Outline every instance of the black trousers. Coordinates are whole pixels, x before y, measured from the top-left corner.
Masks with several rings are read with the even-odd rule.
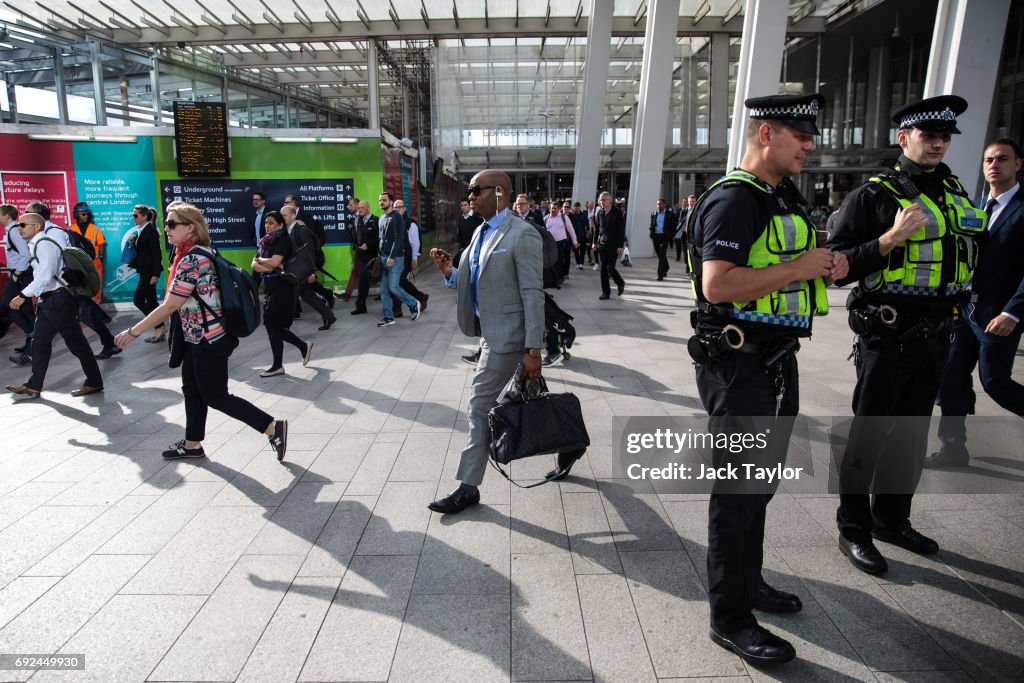
[[[299,283],[297,286],[298,298],[314,309],[325,321],[334,317],[324,300],[311,283]]]
[[[137,286],[133,298],[133,302],[136,307],[145,317],[159,306],[156,284],[150,284],[150,280],[154,275],[140,272]]]
[[[93,387],[103,387],[103,380],[96,360],[80,326],[79,303],[64,290],[56,290],[41,296],[37,308],[32,347],[32,374],[26,385],[38,391],[42,390],[52,351],[52,342],[57,333],[63,338],[68,349],[79,361],[85,376],[84,384]]]
[[[584,261],[584,256],[588,249],[588,245],[587,245],[580,241],[574,249],[573,247],[573,253],[575,257],[576,265],[579,266],[583,265]]]
[[[618,272],[616,267],[618,259],[617,249],[602,245],[598,250],[601,269],[600,272],[601,288],[604,295],[610,295],[610,280],[612,280],[618,285],[624,285],[624,281],[622,277]]]
[[[954,329],[954,337],[945,367],[939,395],[942,412],[938,433],[942,452],[966,453],[966,415],[975,413],[975,396],[972,376],[977,365],[983,390],[999,405],[1018,416],[1024,416],[1024,386],[1011,378],[1012,369],[1022,334],[1020,325],[1008,336],[998,336],[985,332],[981,326],[962,319]]]
[[[366,311],[366,302],[370,286],[369,262],[373,259],[363,259],[357,256],[359,260],[358,291],[355,310]]]
[[[871,529],[899,530],[909,522],[913,493],[919,480],[927,448],[929,417],[932,413],[950,343],[948,331],[901,342],[894,333],[881,333],[857,337],[855,344],[856,385],[853,397],[854,418],[839,467],[840,503],[837,513],[837,524],[844,537],[855,543],[871,542]]]
[[[667,274],[669,270],[669,264],[667,256],[668,242],[667,236],[663,234],[654,234],[652,238],[655,254],[658,258],[658,262],[657,277],[664,278]]]
[[[186,441],[202,441],[205,437],[205,428],[209,408],[213,408],[242,422],[262,433],[273,422],[273,417],[258,408],[248,401],[228,393],[228,361],[232,352],[238,344],[238,340],[230,335],[226,335],[211,344],[204,338],[198,345],[186,342],[182,366],[182,384],[186,413]]]
[[[752,612],[759,585],[762,580],[763,546],[766,509],[774,491],[762,489],[747,493],[721,493],[717,488],[710,497],[707,560],[711,625],[722,632],[730,632],[757,624]],[[785,389],[778,415],[791,418],[797,414],[799,407],[798,365],[792,353],[785,357],[780,366],[769,372],[762,369],[758,355],[734,353],[702,365],[695,365],[699,394],[705,409],[712,418],[727,418],[711,422],[725,431],[738,426],[727,419],[755,416],[775,416],[777,403],[775,383],[780,376]],[[772,423],[767,457],[784,463],[792,429],[792,419],[784,419]],[[716,468],[750,459],[747,453],[731,453],[726,449],[713,449],[713,462]]]
[[[108,328],[107,323],[110,319],[109,315],[91,298],[84,298],[79,300],[80,316],[81,322],[94,331],[98,336],[104,350],[115,346],[114,336]]]
[[[411,259],[407,258],[404,261],[403,270],[400,277],[399,286],[412,297],[422,304],[425,298],[425,294],[415,286],[413,282],[409,280],[409,276],[412,272]],[[400,313],[402,304],[396,297],[392,296],[392,310]]]
[[[681,261],[683,241],[682,238],[674,238],[674,242],[676,253],[676,261]]]
[[[32,282],[33,274],[31,269],[22,273],[17,281],[12,274],[8,279],[3,291],[1,306],[9,311],[10,321],[17,325],[27,336],[32,337],[35,321],[35,314],[31,305],[24,305],[17,310],[9,309],[10,300],[21,294],[22,289]]]
[[[559,259],[557,269],[560,278],[565,278],[569,273],[571,262],[571,258],[572,244],[570,238],[557,242]]]
[[[286,284],[278,277],[262,279],[266,294],[264,301],[264,313],[263,318],[272,353],[272,363],[270,368],[275,369],[281,367],[283,363],[283,345],[286,341],[296,347],[304,356],[308,345],[290,330],[293,318],[292,314],[297,297],[296,287]]]

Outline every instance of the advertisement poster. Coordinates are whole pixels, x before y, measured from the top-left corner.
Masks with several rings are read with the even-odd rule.
[[[253,192],[262,191],[266,196],[267,210],[279,210],[287,194],[298,194],[302,199],[302,208],[311,214],[324,225],[327,244],[350,243],[349,230],[345,227],[348,216],[347,202],[353,192],[353,179],[322,179],[266,180],[257,179],[204,181],[177,179],[160,181],[161,191],[161,209],[166,213],[166,206],[174,201],[186,201],[200,209],[207,221],[213,243],[220,248],[254,248],[256,240],[255,211],[252,201]]]
[[[85,201],[93,215],[95,224],[102,233],[107,242],[103,271],[103,301],[132,302],[137,284],[138,273],[121,262],[121,255],[124,245],[134,236],[136,227],[132,219],[133,206],[140,204],[156,208],[155,175],[151,170],[140,170],[152,167],[152,145],[148,139],[142,138],[135,144],[101,143],[73,143],[76,185],[72,204]],[[163,290],[163,278],[158,281],[158,293]]]
[[[60,171],[55,172],[33,171],[0,171],[0,200],[4,203],[12,205],[21,213],[30,202],[40,201],[50,208],[51,214],[50,220],[59,225],[68,226],[70,222],[70,212],[67,173]]]

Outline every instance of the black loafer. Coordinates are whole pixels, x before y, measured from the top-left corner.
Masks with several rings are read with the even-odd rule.
[[[801,611],[802,603],[799,597],[793,594],[778,590],[762,581],[755,598],[754,609],[766,612],[777,613],[795,613]]]
[[[460,512],[471,506],[479,503],[480,497],[479,491],[477,487],[467,487],[461,486],[444,498],[434,501],[427,506],[430,510],[444,514],[455,514]]]
[[[881,529],[873,530],[872,534],[875,539],[899,546],[917,554],[926,555],[936,553],[939,549],[938,543],[920,533],[907,524],[901,531],[892,531]]]
[[[776,636],[759,625],[728,633],[723,633],[716,631],[713,626],[710,630],[710,637],[713,642],[724,648],[733,652],[751,664],[764,666],[779,665],[792,661],[795,657],[795,650],[789,642]]]
[[[925,468],[965,467],[969,466],[969,453],[965,450],[960,452],[946,451],[939,451],[926,456],[924,463]]]
[[[601,294],[603,295],[599,296],[599,300],[608,300],[610,299],[610,295],[608,294]]]
[[[617,291],[619,296],[623,296],[622,295],[624,291],[624,283],[617,286],[618,287]]]
[[[872,542],[862,543],[854,543],[840,535],[839,542],[839,547],[847,556],[853,565],[868,574],[877,575],[885,573],[888,568],[886,560]]]
[[[569,474],[571,469],[575,462],[582,458],[587,449],[582,449],[575,451],[571,451],[557,454],[556,469],[549,471],[544,478],[554,481],[564,480]]]
[[[325,331],[330,329],[333,324],[337,321],[336,317],[327,318],[323,319],[323,324],[317,329],[320,331]]]

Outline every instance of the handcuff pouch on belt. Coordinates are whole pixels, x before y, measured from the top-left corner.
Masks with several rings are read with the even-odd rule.
[[[749,341],[744,331],[736,325],[729,324],[716,331],[695,332],[687,341],[687,349],[692,359],[697,363],[702,365],[728,356],[733,353],[742,353],[760,356],[760,365],[767,371],[781,364],[788,355],[794,354],[801,348],[798,339],[790,337],[776,339],[766,343],[756,343]]]

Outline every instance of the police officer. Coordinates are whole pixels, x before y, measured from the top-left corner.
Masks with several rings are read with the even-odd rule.
[[[761,416],[772,425],[767,454],[778,463],[785,459],[792,421],[798,410],[797,338],[809,336],[813,315],[827,312],[826,283],[847,275],[846,257],[817,246],[816,233],[802,206],[806,203],[788,177],[801,171],[806,156],[815,150],[816,117],[825,100],[819,93],[752,98],[745,101],[751,115],[746,134],[748,147],[740,166],[718,181],[700,198],[688,228],[688,254],[698,306],[693,316],[696,333],[687,345],[695,361],[697,382],[702,403],[714,422],[745,416]],[[751,610],[791,613],[803,608],[798,597],[767,586],[761,575],[766,508],[772,494],[767,488],[736,495],[716,486],[709,503],[708,570],[711,640],[754,664],[781,664],[795,658],[793,645],[760,626]],[[752,456],[716,449],[713,455],[716,467]]]
[[[854,420],[839,465],[840,503],[837,513],[841,549],[857,568],[875,575],[887,571],[887,563],[873,543],[873,537],[923,555],[938,551],[938,543],[914,530],[910,522],[911,503],[926,452],[928,426],[950,344],[950,330],[956,309],[969,282],[977,255],[976,239],[986,231],[986,213],[973,207],[965,190],[942,161],[956,128],[956,117],[966,110],[968,102],[957,96],[936,96],[900,108],[892,115],[902,153],[894,167],[854,190],[845,200],[830,231],[829,246],[848,255],[850,274],[839,283],[860,281],[848,300],[850,326],[856,334],[853,355],[858,379],[853,398]]]

